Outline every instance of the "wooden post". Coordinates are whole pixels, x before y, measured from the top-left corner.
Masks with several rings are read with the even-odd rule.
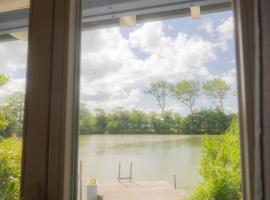
[[[132,172],[133,166],[131,161],[130,166],[130,174],[129,179],[130,177],[129,182],[133,181],[132,180]]]
[[[80,200],[82,200],[82,161],[80,161],[79,171],[80,169],[79,176],[79,188],[80,188],[79,192],[80,196]]]
[[[176,175],[174,175],[174,186],[175,190],[177,185],[176,184]]]
[[[121,162],[119,162],[118,171],[118,182],[120,182],[121,174]]]

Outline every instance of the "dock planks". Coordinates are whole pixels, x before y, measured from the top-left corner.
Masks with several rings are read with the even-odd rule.
[[[106,200],[182,200],[184,199],[183,195],[181,195],[179,191],[175,190],[169,183],[161,181],[157,181],[155,182],[146,182],[120,183],[114,182],[116,183],[104,183],[98,186],[98,192],[99,198],[97,199]]]

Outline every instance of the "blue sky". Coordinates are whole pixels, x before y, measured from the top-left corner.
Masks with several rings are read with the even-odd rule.
[[[214,78],[221,78],[231,85],[232,91],[226,96],[225,107],[226,111],[231,112],[237,112],[237,99],[235,95],[236,86],[235,59],[235,52],[233,32],[233,22],[232,11],[202,15],[202,19],[192,21],[191,17],[187,17],[139,24],[134,28],[110,28],[82,32],[81,75],[81,101],[85,103],[91,111],[98,107],[103,108],[109,111],[121,106],[126,109],[139,109],[149,111],[160,111],[154,98],[143,93],[149,86],[152,81],[164,80],[174,83],[186,79],[191,79],[200,82]],[[15,91],[24,91],[25,83],[27,46],[27,42],[19,41],[9,42],[0,43],[0,73],[7,74],[10,78],[10,82],[0,89],[0,101],[3,101],[5,97]],[[167,103],[167,110],[174,110],[184,115],[188,114],[188,109],[180,103],[170,98]],[[196,109],[204,108],[208,108],[212,105],[206,97],[202,96],[197,101]]]

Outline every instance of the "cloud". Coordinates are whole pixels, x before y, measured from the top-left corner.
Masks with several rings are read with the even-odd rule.
[[[118,28],[112,28],[110,29],[99,29],[99,30],[83,32],[82,37],[81,63],[82,67],[81,75],[86,79],[93,81],[95,79],[99,79],[111,73],[114,73],[118,71],[131,59],[133,59],[134,55],[129,46],[128,40],[124,39],[121,34]]]
[[[219,40],[219,45],[225,52],[228,48],[228,41],[234,38],[234,20],[232,16],[222,21],[222,23],[218,26],[217,26],[216,30],[218,34]]]
[[[213,35],[215,31],[213,21],[209,19],[206,19],[198,28],[198,30],[202,30],[211,35]]]
[[[217,59],[214,52],[215,44],[194,35],[190,36],[184,33],[180,33],[174,38],[165,34],[167,28],[162,21],[147,23],[129,33],[128,38],[124,38],[121,32],[118,28],[107,29],[91,31],[83,33],[82,42],[82,63],[81,86],[81,99],[91,108],[98,106],[112,109],[117,106],[124,106],[128,108],[140,108],[139,104],[147,98],[143,91],[148,87],[151,82],[163,79],[172,82],[176,82],[185,79],[195,79],[198,77],[207,77],[209,73],[206,65],[209,61]],[[154,107],[149,104],[144,107]],[[95,37],[95,41],[90,39]],[[153,99],[151,103],[155,103]],[[142,54],[146,55],[143,58]]]
[[[129,34],[130,43],[132,47],[138,48],[145,52],[149,53],[153,53],[160,48],[157,48],[165,44],[165,45],[170,42],[170,38],[164,36],[164,26],[163,22],[159,21],[155,22],[145,23],[142,27],[134,31]]]
[[[27,42],[21,41],[12,41],[8,42],[1,42],[0,45],[0,53],[1,57],[0,62],[0,73],[2,73],[11,77],[22,78],[26,77],[25,76],[26,67],[27,53]]]
[[[16,40],[18,41],[1,42],[0,45],[0,74],[3,74],[9,77],[9,82],[5,85],[0,88],[0,103],[1,101],[2,103],[6,96],[7,96],[14,92],[19,91],[24,92],[25,90],[25,81],[26,71],[27,49],[27,42]]]

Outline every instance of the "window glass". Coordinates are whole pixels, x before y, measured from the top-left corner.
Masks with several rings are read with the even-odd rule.
[[[20,3],[4,2],[0,4],[0,199],[7,200],[16,200],[20,199],[21,162],[22,154],[22,136],[24,112],[24,104],[25,88],[26,74],[27,44],[28,30],[27,26],[28,20],[28,11],[29,1],[23,1]]]
[[[80,92],[78,168],[78,199],[131,199],[157,199],[161,200],[176,199],[221,199],[226,200],[241,199],[240,182],[240,156],[236,78],[234,27],[233,13],[230,7],[223,11],[217,10],[207,14],[200,12],[201,6],[182,6],[177,0],[173,9],[167,5],[160,5],[159,9],[151,9],[143,3],[139,6],[134,3],[104,5],[101,0],[90,5],[83,5],[82,21]],[[183,15],[171,13],[180,13],[188,7],[188,12]],[[206,2],[211,6],[211,0]]]

